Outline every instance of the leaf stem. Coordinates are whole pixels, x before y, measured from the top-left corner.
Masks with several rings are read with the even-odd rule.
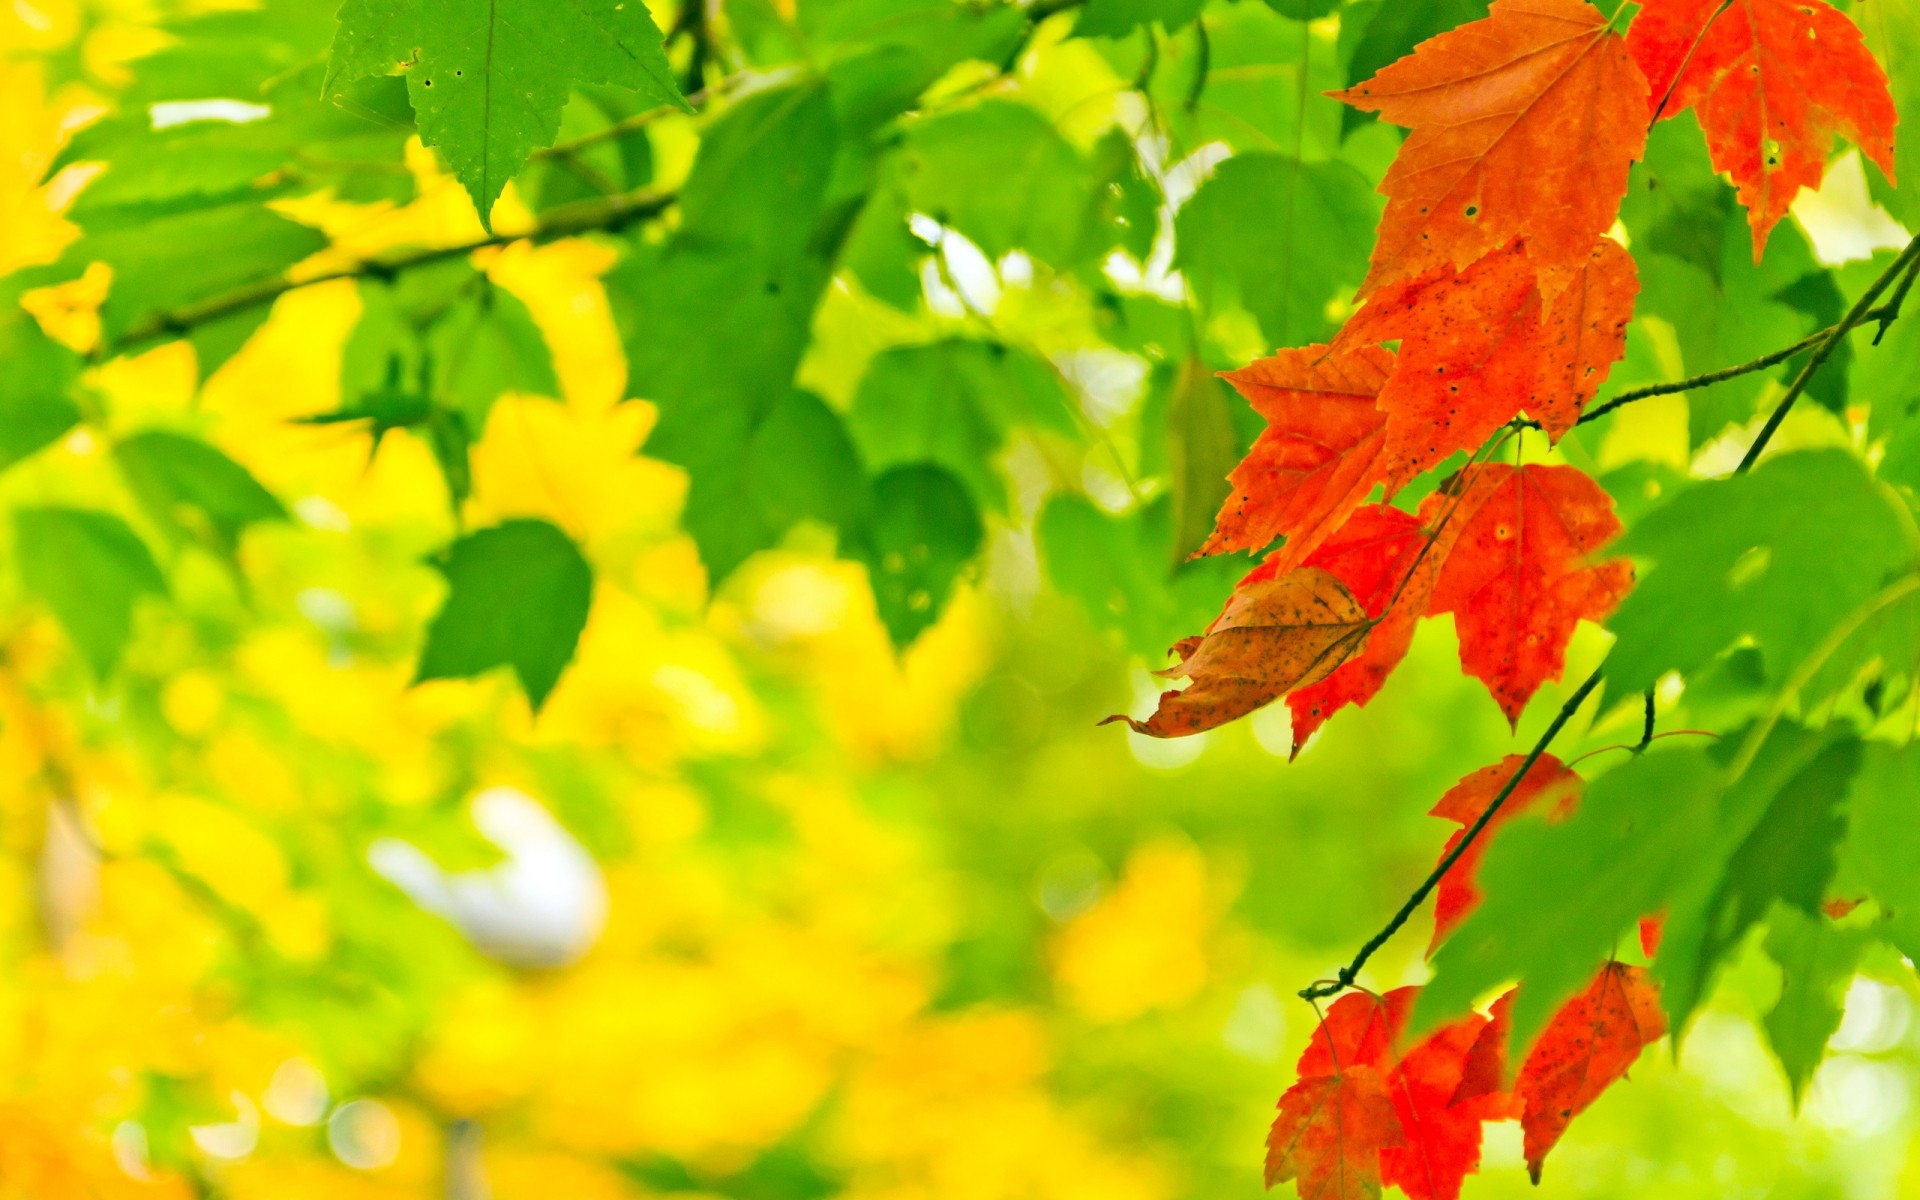
[[[1604,668],[1596,668],[1566,701],[1515,772],[1501,788],[1478,819],[1466,829],[1459,843],[1447,853],[1381,930],[1363,945],[1349,964],[1341,968],[1333,980],[1315,984],[1301,991],[1300,996],[1310,1001],[1336,994],[1354,986],[1354,979],[1370,958],[1400,929],[1491,822],[1527,774],[1601,681]]]

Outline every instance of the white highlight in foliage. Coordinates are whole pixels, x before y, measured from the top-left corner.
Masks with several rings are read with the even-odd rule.
[[[251,123],[269,117],[272,111],[268,106],[227,98],[159,102],[150,106],[149,115],[152,128],[157,131],[197,122],[218,121],[239,125]]]
[[[407,893],[421,908],[450,920],[484,954],[508,965],[532,968],[560,967],[577,960],[591,948],[604,928],[608,907],[606,886],[598,866],[586,849],[535,800],[514,788],[496,787],[484,791],[472,801],[472,817],[481,834],[503,850],[507,860],[491,868],[449,874],[413,844],[383,837],[368,848],[367,860],[375,871]]]

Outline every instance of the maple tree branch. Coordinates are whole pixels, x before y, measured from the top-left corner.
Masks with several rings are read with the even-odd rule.
[[[1874,304],[1883,291],[1920,260],[1920,236],[1917,236],[1861,296],[1844,318],[1827,332],[1769,417],[1734,474],[1744,474],[1753,466],[1801,394],[1805,392],[1813,377],[1850,331],[1868,320]]]
[[[1644,399],[1687,392],[1776,366],[1818,346],[1836,330],[1837,325],[1819,330],[1788,346],[1744,363],[1671,382],[1644,386],[1621,393],[1583,414],[1576,424],[1584,424],[1597,420],[1626,405]],[[1873,320],[1889,323],[1899,315],[1895,301],[1869,310],[1858,324]],[[1525,427],[1541,428],[1537,422],[1527,421]]]
[[[1393,937],[1438,885],[1447,873],[1467,851],[1498,813],[1531,769],[1601,681],[1604,667],[1594,670],[1566,701],[1514,773],[1502,786],[1476,821],[1466,828],[1458,844],[1448,852],[1381,930],[1363,945],[1349,964],[1341,968],[1334,979],[1310,986],[1299,993],[1302,998],[1312,1001],[1336,994],[1354,986],[1354,979],[1374,953]]]
[[[1915,238],[1856,302],[1840,322],[1783,351],[1742,367],[1714,373],[1708,383],[1765,367],[1811,347],[1813,352],[1734,474],[1748,472],[1791,407],[1848,332],[1875,318],[1887,323],[1897,318],[1915,274],[1920,274],[1920,237]],[[1375,953],[1400,930],[1488,826],[1524,778],[1603,678],[1604,664],[1594,670],[1565,703],[1521,763],[1476,821],[1465,829],[1459,843],[1447,853],[1380,931],[1368,940],[1334,979],[1317,982],[1298,993],[1310,1002],[1353,988],[1355,977]],[[1898,280],[1901,286],[1886,306],[1874,308],[1879,295]],[[1685,390],[1681,385],[1663,385],[1670,391]],[[1648,736],[1635,751],[1641,750],[1654,739]],[[1652,705],[1648,704],[1648,725],[1651,729]],[[1687,386],[1701,386],[1697,381],[1681,381]],[[1618,396],[1610,408],[1626,400]]]
[[[592,232],[612,232],[658,215],[678,200],[676,190],[643,189],[554,208],[532,229],[516,233],[502,233],[450,245],[373,257],[309,277],[296,278],[281,272],[196,303],[153,315],[96,348],[92,356],[98,361],[157,338],[184,335],[196,328],[232,314],[269,304],[288,292],[321,283],[361,277],[390,278],[410,270],[464,256],[478,250],[523,241],[541,242]]]

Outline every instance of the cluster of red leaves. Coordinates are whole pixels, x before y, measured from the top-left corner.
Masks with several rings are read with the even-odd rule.
[[[1894,112],[1884,76],[1848,20],[1818,0],[1649,0],[1625,37],[1588,0],[1494,0],[1488,17],[1436,37],[1337,98],[1410,130],[1380,189],[1388,199],[1360,306],[1331,343],[1283,350],[1226,376],[1269,423],[1242,464],[1201,554],[1271,551],[1207,631],[1174,647],[1179,663],[1161,674],[1193,681],[1163,694],[1156,712],[1133,729],[1160,738],[1202,732],[1287,696],[1296,749],[1340,707],[1370,701],[1405,654],[1420,616],[1453,615],[1465,672],[1481,680],[1512,723],[1542,684],[1559,678],[1578,621],[1605,619],[1632,585],[1629,565],[1595,558],[1621,529],[1605,491],[1574,467],[1470,464],[1410,513],[1389,503],[1401,487],[1460,451],[1480,452],[1504,426],[1529,417],[1555,442],[1575,426],[1622,354],[1640,283],[1631,255],[1608,235],[1652,120],[1697,110],[1716,166],[1729,171],[1749,209],[1758,248],[1800,187],[1817,183],[1834,136],[1848,134],[1890,173]]]
[[[1402,1036],[1417,988],[1400,988],[1384,996],[1351,992],[1332,1004],[1298,1064],[1298,1080],[1281,1098],[1268,1141],[1266,1184],[1295,1180],[1303,1200],[1377,1196],[1382,1184],[1397,1186],[1415,1200],[1457,1200],[1465,1177],[1478,1171],[1485,1122],[1519,1118],[1530,1172],[1537,1183],[1545,1157],[1577,1115],[1626,1072],[1644,1048],[1665,1033],[1657,992],[1644,969],[1613,962],[1605,965],[1586,989],[1561,1008],[1522,1060],[1517,1075],[1509,1072],[1507,1015],[1513,992],[1496,1001],[1488,1017],[1474,1012],[1407,1047]]]
[[[1820,0],[1647,0],[1625,37],[1586,0],[1494,0],[1488,17],[1437,37],[1338,98],[1410,130],[1381,187],[1388,200],[1359,308],[1331,343],[1281,351],[1226,376],[1269,424],[1230,479],[1232,491],[1201,554],[1270,550],[1206,632],[1175,647],[1188,690],[1167,692],[1139,732],[1165,737],[1201,731],[1286,696],[1296,748],[1342,706],[1370,701],[1406,653],[1420,616],[1453,615],[1464,671],[1481,680],[1512,722],[1543,682],[1559,678],[1577,622],[1606,618],[1633,583],[1628,564],[1596,557],[1621,529],[1605,491],[1573,467],[1481,463],[1480,452],[1503,427],[1527,416],[1556,441],[1574,427],[1622,354],[1639,287],[1633,260],[1608,234],[1652,121],[1696,111],[1715,167],[1729,173],[1749,211],[1757,255],[1801,186],[1817,185],[1835,136],[1849,136],[1891,176],[1894,115],[1885,77],[1849,21]],[[1518,1118],[1532,1178],[1570,1123],[1665,1032],[1657,991],[1644,969],[1608,961],[1585,990],[1563,1004],[1509,1071],[1509,992],[1491,1007],[1403,1045],[1414,989],[1345,995],[1329,1008],[1280,1105],[1268,1144],[1267,1184],[1294,1179],[1304,1200],[1374,1197],[1388,1183],[1421,1200],[1454,1200],[1479,1163],[1483,1123]],[[1518,754],[1463,778],[1431,812],[1460,826],[1442,850],[1433,945],[1448,937],[1481,899],[1474,877],[1487,835],[1523,811],[1561,820],[1580,802],[1581,779],[1555,758],[1542,754],[1496,810],[1491,806],[1527,762]],[[1389,503],[1404,485],[1461,450],[1476,457],[1411,512]],[[1645,955],[1657,952],[1663,918],[1650,914],[1639,927]]]
[[[1519,1119],[1530,1173],[1537,1183],[1545,1158],[1575,1117],[1627,1071],[1642,1050],[1666,1032],[1657,990],[1644,969],[1609,961],[1586,988],[1559,1009],[1521,1059],[1518,1073],[1509,1071],[1509,1015],[1513,990],[1496,1001],[1487,1016],[1471,1013],[1408,1046],[1401,1035],[1418,988],[1401,988],[1382,997],[1352,992],[1333,1003],[1298,1065],[1299,1081],[1282,1096],[1268,1145],[1267,1183],[1297,1180],[1302,1198],[1376,1196],[1382,1183],[1397,1186],[1417,1200],[1456,1200],[1465,1176],[1478,1170],[1484,1122]],[[1540,757],[1443,879],[1437,896],[1434,945],[1445,938],[1479,902],[1473,875],[1487,836],[1500,823],[1531,809],[1553,820],[1567,816],[1579,802],[1581,779],[1555,758]],[[1525,762],[1516,755],[1466,776],[1443,796],[1432,813],[1462,825],[1440,853],[1444,862]]]

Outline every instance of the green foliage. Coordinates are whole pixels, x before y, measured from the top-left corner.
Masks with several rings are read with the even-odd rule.
[[[1554,825],[1532,816],[1512,823],[1489,847],[1478,874],[1487,899],[1433,955],[1434,977],[1418,998],[1412,1025],[1419,1029],[1455,1015],[1498,984],[1516,978],[1525,981],[1512,1007],[1511,1044],[1526,1047],[1561,1004],[1584,987],[1642,915],[1659,911],[1671,896],[1687,892],[1715,869],[1701,849],[1715,841],[1725,772],[1702,751],[1651,751],[1608,773],[1589,787],[1573,817]]]
[[[0,359],[7,367],[0,375],[0,469],[11,466],[60,438],[78,422],[81,414],[68,395],[78,376],[77,356],[48,337],[24,313],[0,322]]]
[[[14,511],[14,547],[22,585],[51,609],[99,678],[105,679],[117,664],[131,636],[135,603],[142,595],[164,595],[167,589],[164,577],[144,543],[124,522],[109,513],[69,508],[21,508]]]
[[[1341,162],[1301,163],[1281,155],[1253,153],[1227,160],[1180,211],[1176,228],[1180,265],[1203,305],[1231,303],[1233,298],[1258,319],[1263,335],[1277,347],[1323,340],[1330,326],[1329,303],[1350,293],[1362,277],[1382,204],[1359,171]]]
[[[1894,572],[1912,563],[1911,524],[1853,454],[1828,450],[1785,454],[1764,463],[1751,474],[1693,486],[1644,518],[1620,544],[1623,551],[1652,561],[1610,624],[1621,640],[1608,669],[1615,686],[1629,694],[1652,686],[1665,671],[1697,669],[1742,637],[1752,637],[1763,653],[1769,678],[1781,684],[1816,651],[1832,629],[1875,595]]]
[[[1816,917],[1835,870],[1835,851],[1845,829],[1840,809],[1861,753],[1858,741],[1848,736],[1829,737],[1789,725],[1727,737],[1724,759],[1754,735],[1767,738],[1745,772],[1731,781],[1720,801],[1719,816],[1709,841],[1696,847],[1702,890],[1675,896],[1656,969],[1672,1027],[1680,1031],[1703,998],[1714,972],[1777,901]]]
[[[960,480],[935,465],[912,465],[887,470],[873,481],[873,502],[867,521],[849,534],[852,547],[868,568],[880,617],[897,644],[908,644],[936,619],[959,576],[980,550],[985,532],[980,516]]]
[[[205,441],[163,431],[147,431],[121,440],[113,451],[137,499],[154,522],[174,533],[194,537],[229,557],[236,551],[241,533],[250,523],[286,518],[284,507],[244,468]]]
[[[587,618],[593,590],[593,569],[567,534],[549,522],[521,518],[470,534],[454,543],[440,567],[448,582],[447,599],[429,627],[417,670],[418,681],[472,676],[497,666],[511,666],[536,711],[541,707],[573,653]]]
[[[440,149],[467,190],[484,226],[501,191],[534,151],[553,143],[571,88],[577,84],[613,85],[644,93],[662,103],[683,104],[662,50],[660,33],[643,4],[590,0],[557,8],[527,0],[412,0],[399,4],[349,0],[341,9],[325,86],[330,93],[360,78],[403,71],[423,141]]]
[[[1762,1020],[1769,1044],[1785,1069],[1796,1105],[1802,1098],[1843,1016],[1843,996],[1871,939],[1867,929],[1839,926],[1819,913],[1809,914],[1791,905],[1776,905],[1767,918],[1766,952],[1781,969],[1781,996]]]

